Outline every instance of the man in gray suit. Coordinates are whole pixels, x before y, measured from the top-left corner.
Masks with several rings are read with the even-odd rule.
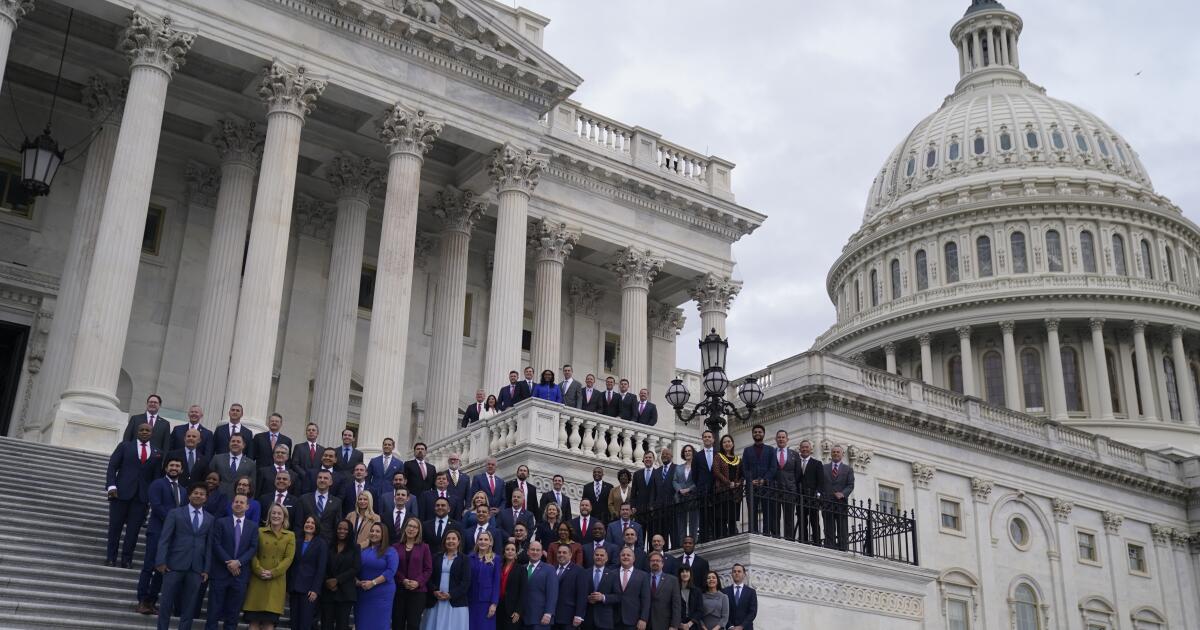
[[[567,407],[574,408],[583,408],[583,397],[582,395],[583,387],[580,382],[573,379],[573,367],[569,364],[565,364],[562,369],[562,379],[559,385],[562,398],[562,404]]]
[[[664,557],[660,551],[651,551],[649,555],[650,577],[651,585],[650,589],[651,599],[648,630],[667,630],[677,628],[681,622],[681,599],[679,583],[677,578],[664,572]]]
[[[824,476],[821,494],[821,498],[826,502],[823,511],[824,528],[825,532],[824,540],[825,546],[845,550],[847,546],[848,516],[848,500],[854,489],[854,469],[842,461],[844,450],[841,445],[834,445],[831,450],[831,462],[824,464]]]
[[[788,433],[782,429],[777,431],[775,438],[776,444],[775,456],[778,469],[775,480],[776,486],[786,494],[774,504],[775,512],[782,512],[783,527],[782,532],[787,539],[795,540],[796,528],[796,516],[800,510],[799,485],[799,455],[788,448]],[[776,513],[771,518],[773,524],[778,525],[780,515]]]
[[[242,476],[247,476],[253,481],[256,477],[257,471],[254,460],[244,454],[245,444],[241,435],[235,434],[229,438],[229,452],[220,454],[214,455],[210,465],[211,470],[216,472],[221,476],[220,489],[223,494],[231,498],[238,478]]]
[[[215,519],[203,509],[208,495],[206,486],[202,482],[193,484],[189,490],[188,505],[173,509],[166,518],[158,544],[157,557],[160,561],[155,570],[163,574],[162,596],[157,625],[158,630],[168,630],[174,609],[179,611],[179,630],[190,630],[195,612],[199,609],[197,602],[201,584],[208,580],[211,532]]]
[[[649,575],[634,567],[635,555],[632,548],[627,547],[620,550],[619,554],[620,564],[616,571],[618,582],[616,586],[620,590],[619,601],[614,609],[615,622],[614,627],[618,630],[635,630],[639,624],[648,624],[651,598]]]

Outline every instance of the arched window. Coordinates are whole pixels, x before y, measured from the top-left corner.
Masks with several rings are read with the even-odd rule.
[[[854,285],[854,294],[855,312],[858,312],[862,310],[862,306],[860,284],[859,280],[855,278]]]
[[[985,400],[990,403],[1001,406],[1005,405],[1005,389],[1002,358],[999,352],[993,350],[984,354],[982,361],[985,395]]]
[[[980,277],[991,277],[993,274],[992,255],[990,238],[985,235],[976,238],[977,262],[978,273]]]
[[[1047,254],[1048,271],[1053,272],[1063,272],[1063,262],[1061,240],[1058,230],[1050,230],[1045,233],[1045,239]]]
[[[918,291],[924,290],[928,288],[928,272],[926,251],[922,249],[917,251],[915,255],[916,282]]]
[[[1178,381],[1172,358],[1164,355],[1163,364],[1167,394],[1169,411],[1171,419],[1177,421],[1181,420],[1181,409],[1178,385]]]
[[[1122,412],[1117,363],[1112,352],[1106,349],[1105,356],[1111,404],[1114,412],[1118,413]]]
[[[1029,149],[1034,150],[1038,149],[1040,144],[1038,134],[1031,129],[1026,131],[1025,137],[1027,146]]]
[[[1061,131],[1055,127],[1052,131],[1051,135],[1052,145],[1057,150],[1064,150],[1066,145],[1065,139]]]
[[[977,134],[973,141],[973,147],[974,155],[981,156],[985,154],[986,150],[986,140],[982,134]]]
[[[1025,235],[1020,231],[1011,233],[1010,240],[1011,253],[1014,273],[1028,273],[1028,268]]]
[[[925,167],[927,169],[933,169],[937,162],[937,149],[932,147],[926,152]]]
[[[948,160],[953,162],[958,160],[961,155],[960,143],[954,138],[948,147]]]
[[[1118,275],[1125,276],[1129,275],[1128,274],[1123,236],[1117,234],[1113,234],[1112,239],[1112,245],[1115,271]]]
[[[1063,379],[1067,408],[1071,412],[1083,412],[1082,393],[1082,386],[1077,354],[1073,348],[1068,346],[1061,346],[1061,353],[1063,372]]]
[[[1001,133],[999,137],[999,143],[1001,151],[1011,151],[1013,146],[1011,134],[1005,129]]]
[[[891,299],[896,299],[902,296],[901,279],[901,272],[900,261],[897,259],[893,259],[890,264]]]
[[[870,305],[873,307],[878,306],[879,288],[878,275],[877,270],[872,269],[869,275],[870,297]]]
[[[1162,616],[1153,610],[1147,607],[1143,607],[1133,612],[1132,617],[1134,623],[1133,630],[1164,630],[1167,628],[1166,621]]]
[[[961,358],[958,354],[948,359],[947,366],[947,375],[949,383],[949,389],[960,394],[964,392],[962,371],[963,367]]]
[[[1045,408],[1041,360],[1038,351],[1032,348],[1025,348],[1020,355],[1023,393],[1026,411],[1033,412],[1043,412]]]
[[[1015,588],[1012,603],[1013,623],[1015,630],[1043,630],[1040,622],[1039,607],[1037,595],[1031,586],[1027,584],[1020,584]]]
[[[1175,275],[1173,255],[1170,247],[1164,247],[1164,257],[1167,274],[1166,280],[1170,282],[1175,282]]]
[[[1151,248],[1149,241],[1143,238],[1140,242],[1140,247],[1143,271],[1143,276],[1148,279],[1154,279],[1154,275]]]
[[[1086,138],[1081,131],[1076,130],[1075,137],[1077,146],[1080,152],[1085,154],[1089,153],[1090,149]]]
[[[952,242],[947,242],[944,247],[945,259],[945,276],[947,284],[959,281],[959,271],[958,252],[956,243]]]
[[[1085,273],[1097,273],[1097,266],[1095,252],[1094,239],[1092,233],[1085,230],[1080,233],[1080,246],[1082,262]]]

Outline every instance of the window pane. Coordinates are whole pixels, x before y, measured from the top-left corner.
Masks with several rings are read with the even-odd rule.
[[[1005,405],[1005,390],[1003,374],[1003,363],[1001,355],[997,352],[992,351],[985,354],[983,358],[984,383],[985,387],[985,399],[992,404]]]
[[[928,288],[928,279],[927,258],[924,250],[918,250],[915,255],[915,261],[917,280],[917,290],[924,290]]]
[[[1097,267],[1093,235],[1090,231],[1082,231],[1080,234],[1080,243],[1081,255],[1084,271],[1087,273],[1097,273]]]
[[[1059,233],[1055,230],[1046,231],[1045,237],[1047,252],[1048,270],[1051,272],[1059,272],[1063,271],[1063,263],[1061,241]]]
[[[1042,369],[1038,352],[1030,347],[1021,352],[1022,382],[1026,411],[1040,411],[1044,409],[1043,387],[1042,380]]]
[[[1128,544],[1128,551],[1129,569],[1134,572],[1145,573],[1147,569],[1145,553],[1143,546],[1132,544]]]
[[[899,501],[899,489],[894,487],[880,484],[879,488],[878,509],[884,512],[894,512],[899,510],[898,499]]]
[[[911,177],[914,175],[916,166],[915,157],[910,157],[906,165],[906,176]]]
[[[902,293],[901,284],[901,276],[900,263],[898,259],[893,259],[890,266],[891,297],[894,299],[901,297]]]
[[[1021,232],[1014,232],[1010,238],[1011,251],[1014,273],[1027,273],[1028,269],[1025,240],[1025,235]]]
[[[975,155],[979,156],[984,154],[986,150],[986,140],[981,136],[979,136],[974,139],[973,148]]]
[[[944,247],[945,254],[946,280],[947,284],[959,281],[959,270],[957,246],[955,242],[948,242]]]
[[[964,391],[962,379],[962,364],[961,357],[956,355],[950,358],[948,362],[949,381],[951,390],[961,394]]]
[[[1000,147],[1002,151],[1008,151],[1012,149],[1012,141],[1010,133],[1002,133],[999,138],[1000,142]]]
[[[957,141],[950,144],[948,152],[948,160],[953,161],[958,160],[960,156],[960,145]]]
[[[0,212],[8,213],[13,215],[27,218],[32,216],[33,205],[36,198],[30,195],[21,184],[21,176],[20,167],[18,163],[5,160],[0,162]]]
[[[1022,602],[1019,602],[1014,605],[1016,619],[1015,620],[1016,630],[1039,630],[1037,615],[1036,605]]]
[[[926,155],[926,161],[925,165],[927,169],[931,169],[935,166],[937,158],[937,153],[936,149],[930,149]]]
[[[1140,243],[1143,273],[1144,278],[1153,279],[1154,277],[1153,265],[1151,251],[1151,247],[1148,241],[1143,238]]]
[[[1112,239],[1112,243],[1115,269],[1118,275],[1124,276],[1128,275],[1126,261],[1123,237],[1114,233]]]
[[[1077,146],[1080,152],[1085,153],[1089,153],[1089,147],[1087,141],[1085,137],[1082,133],[1077,132],[1075,137]]]
[[[1171,357],[1164,355],[1163,362],[1169,409],[1171,419],[1177,421],[1181,419],[1181,410],[1177,382],[1177,376],[1174,367],[1174,363]]]
[[[1052,133],[1052,143],[1055,149],[1061,150],[1065,148],[1065,140],[1062,133],[1055,129]]]
[[[1079,555],[1081,559],[1092,561],[1097,561],[1095,541],[1095,536],[1089,533],[1079,532],[1078,539]]]
[[[151,205],[148,210],[144,227],[143,240],[141,249],[142,253],[150,255],[158,255],[160,250],[161,240],[165,214],[165,209],[159,206]]]
[[[1067,410],[1078,412],[1083,411],[1080,373],[1075,349],[1063,345],[1061,352],[1063,375],[1063,381],[1066,392],[1066,398]]]
[[[988,236],[980,236],[977,240],[977,250],[978,268],[980,277],[991,277],[993,273],[992,259],[990,239]]]
[[[1039,146],[1039,142],[1037,133],[1032,131],[1028,131],[1026,135],[1026,141],[1028,148],[1033,149],[1037,149]]]
[[[376,271],[374,267],[364,266],[361,271],[359,292],[358,299],[358,306],[360,309],[371,310],[373,302],[373,298],[375,287]]]
[[[944,499],[940,501],[941,509],[941,524],[943,528],[957,531],[961,531],[961,509],[959,503]]]
[[[948,600],[947,604],[948,630],[969,630],[968,611],[968,607],[966,602],[959,600]]]
[[[1121,413],[1122,409],[1120,402],[1120,390],[1118,386],[1119,381],[1116,361],[1112,351],[1105,350],[1105,356],[1111,403],[1114,412]]]

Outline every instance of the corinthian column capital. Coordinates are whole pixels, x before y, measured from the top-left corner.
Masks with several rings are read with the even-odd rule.
[[[187,196],[190,203],[211,208],[215,208],[220,185],[220,174],[218,170],[202,163],[189,161],[185,168],[185,176],[187,180]]]
[[[223,162],[241,162],[253,168],[257,168],[263,149],[263,135],[257,131],[255,122],[243,122],[222,119],[218,120],[210,134],[210,142],[216,147],[219,156]]]
[[[119,113],[113,117],[114,112],[119,112],[123,107],[128,88],[128,78],[114,79],[99,75],[92,75],[88,80],[82,91],[82,102],[87,108],[90,116],[94,119],[105,122],[119,123],[120,117]]]
[[[436,194],[432,207],[432,213],[440,219],[445,230],[454,231],[470,234],[475,223],[484,213],[486,206],[483,202],[477,200],[474,192],[467,190],[460,190],[451,186],[447,187]]]
[[[169,17],[156,18],[136,9],[129,16],[128,25],[122,32],[119,42],[119,48],[130,61],[132,67],[151,66],[171,75],[184,63],[186,54],[194,43],[195,33],[177,30]]]
[[[432,147],[434,142],[443,129],[443,123],[427,118],[424,110],[410,108],[400,103],[397,103],[384,112],[384,117],[379,132],[380,138],[387,147],[390,154],[407,153],[422,158]]]
[[[333,158],[327,166],[326,179],[337,194],[339,198],[353,197],[368,201],[380,186],[384,178],[384,172],[380,166],[372,160],[349,154],[343,154]]]
[[[33,11],[34,7],[34,0],[0,0],[0,16],[9,20],[15,25],[27,14]]]
[[[329,237],[334,223],[335,209],[332,205],[324,201],[305,195],[296,195],[293,215],[297,230],[302,234],[318,239],[325,239]]]
[[[618,251],[615,257],[606,267],[617,274],[622,288],[640,288],[648,290],[650,285],[664,264],[664,260],[655,258],[650,250],[639,251],[632,248],[627,248]]]
[[[533,149],[520,149],[510,144],[506,144],[493,151],[493,160],[489,169],[489,175],[496,184],[498,192],[515,190],[531,194],[538,183],[541,174],[548,166],[548,161],[545,157],[534,153]]]
[[[689,290],[690,297],[697,302],[697,307],[700,312],[715,310],[727,313],[733,300],[742,288],[742,283],[709,272],[697,279],[697,284]]]
[[[670,341],[675,339],[686,322],[686,318],[682,309],[666,303],[653,302],[649,305],[648,318],[648,328],[651,335]]]
[[[540,219],[533,224],[529,233],[529,245],[538,261],[548,260],[562,264],[569,255],[580,237],[580,233],[567,228],[566,224]]]
[[[304,64],[293,67],[278,61],[273,61],[265,67],[258,91],[258,95],[267,107],[268,113],[282,112],[291,114],[303,119],[314,110],[316,101],[326,88],[327,82],[310,75]]]

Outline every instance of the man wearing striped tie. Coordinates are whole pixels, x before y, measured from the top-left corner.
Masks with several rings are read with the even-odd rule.
[[[824,464],[824,475],[821,498],[828,502],[829,507],[823,510],[824,528],[824,544],[828,547],[835,547],[842,550],[847,549],[848,509],[848,500],[854,489],[854,469],[842,461],[844,450],[841,445],[834,445],[831,450],[831,462]]]

